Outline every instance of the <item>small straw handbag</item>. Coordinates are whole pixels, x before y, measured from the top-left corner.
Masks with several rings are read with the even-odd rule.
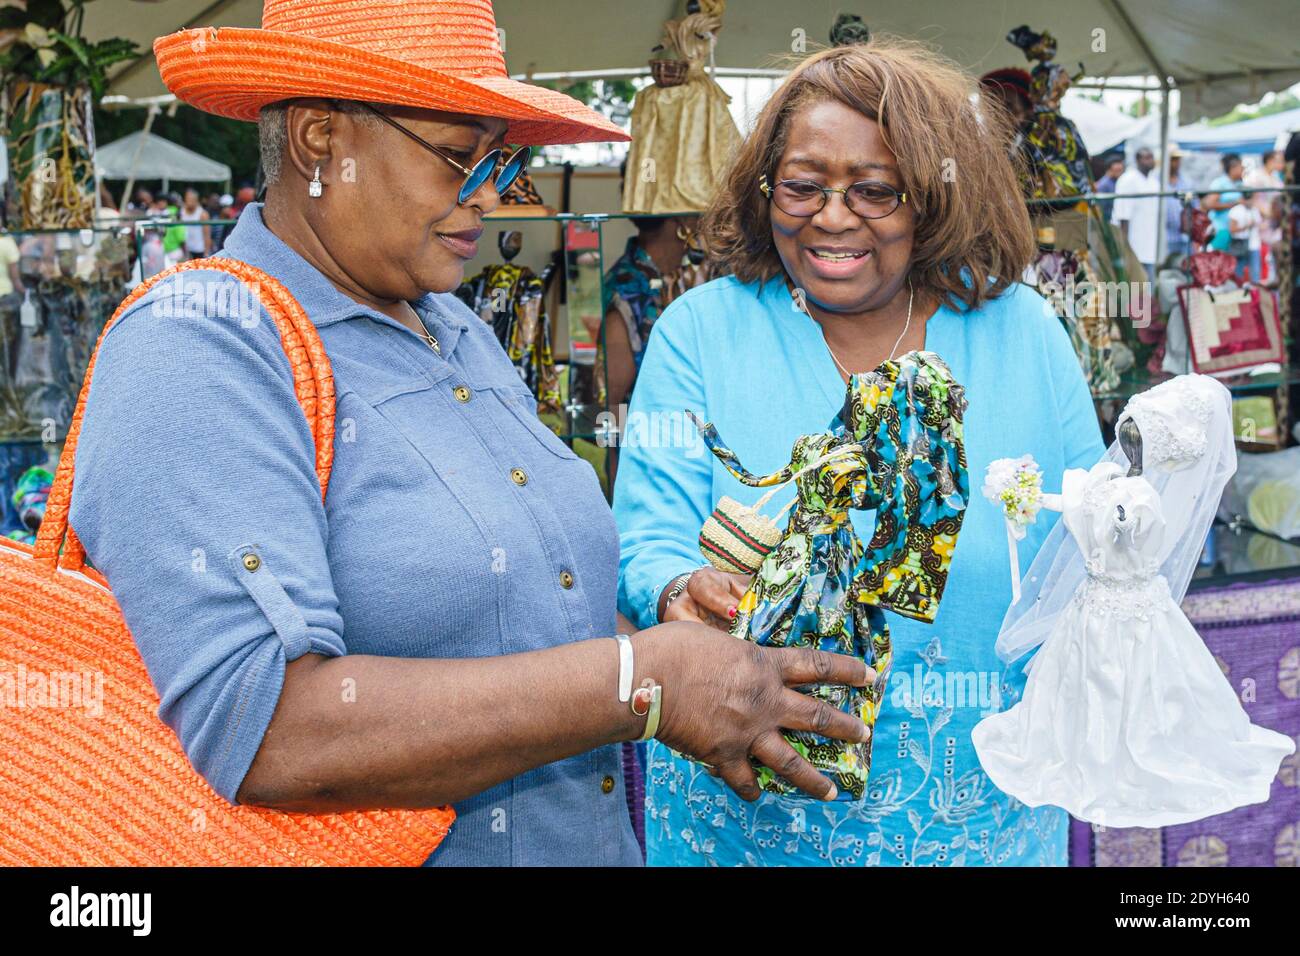
[[[863,453],[862,445],[842,445],[793,473],[780,472],[775,478],[772,487],[751,506],[739,502],[729,496],[723,496],[702,526],[699,536],[700,550],[709,563],[721,571],[751,576],[757,573],[765,557],[779,545],[785,534],[779,523],[789,510],[798,503],[798,495],[780,509],[775,518],[769,518],[761,512],[779,490],[806,473],[839,457]],[[687,412],[697,426],[707,427],[693,413]]]
[[[762,514],[761,509],[778,487],[767,493],[753,506],[745,505],[728,496],[721,497],[718,504],[704,523],[699,534],[699,548],[711,565],[724,572],[751,575],[757,572],[763,560],[779,543],[784,534],[776,521]]]
[[[455,815],[451,809],[303,814],[232,805],[216,793],[190,764],[174,732],[157,717],[159,698],[103,575],[85,565],[86,553],[68,522],[77,443],[96,361],[92,354],[34,547],[0,539],[0,865],[314,865],[419,866],[442,841]],[[312,322],[283,284],[252,266],[227,258],[183,262],[137,287],[114,313],[99,341],[117,318],[159,281],[192,268],[229,273],[248,285],[276,324],[293,371],[296,393],[315,440],[317,473],[324,498],[331,471],[335,404],[331,366]],[[103,706],[75,706],[91,683]]]

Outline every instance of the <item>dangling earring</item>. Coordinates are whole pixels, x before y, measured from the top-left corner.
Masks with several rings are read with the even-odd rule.
[[[320,167],[318,163],[315,168],[314,178],[309,183],[308,193],[311,198],[320,198],[322,195],[323,185],[320,179]]]

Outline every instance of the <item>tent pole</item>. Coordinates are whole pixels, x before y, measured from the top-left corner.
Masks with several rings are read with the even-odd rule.
[[[1168,190],[1170,161],[1169,152],[1170,89],[1167,78],[1162,76],[1161,83],[1160,133],[1159,140],[1160,162],[1160,184],[1159,191],[1163,193]],[[1166,242],[1166,220],[1165,207],[1168,199],[1162,195],[1159,199],[1160,209],[1157,221],[1157,275],[1159,263],[1163,261],[1163,255],[1167,255]]]
[[[1164,192],[1167,181],[1168,148],[1169,72],[1160,61],[1119,0],[1101,0],[1101,5],[1110,11],[1129,38],[1140,50],[1159,80],[1161,93],[1160,168],[1160,191]],[[1159,263],[1159,254],[1164,243],[1164,197],[1158,197],[1160,205],[1157,221],[1157,266]]]
[[[122,207],[121,212],[125,214],[127,205],[130,201],[135,181],[135,170],[147,142],[149,133],[154,119],[160,110],[159,104],[149,104],[140,142],[134,155],[125,187],[121,203]]]

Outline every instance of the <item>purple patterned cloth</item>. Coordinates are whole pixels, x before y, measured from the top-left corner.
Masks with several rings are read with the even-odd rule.
[[[1231,682],[1252,722],[1300,739],[1300,579],[1234,585],[1192,593],[1183,601],[1183,609]],[[1190,823],[1156,830],[1095,828],[1078,820],[1071,821],[1070,860],[1071,866],[1300,866],[1300,753],[1283,760],[1268,801]]]
[[[628,808],[634,832],[644,861],[646,853],[644,823],[644,799],[645,793],[643,768],[637,754],[637,744],[625,742],[622,745],[622,757],[623,775]]]

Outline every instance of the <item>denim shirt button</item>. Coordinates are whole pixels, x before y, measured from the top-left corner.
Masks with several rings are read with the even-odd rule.
[[[453,391],[455,398],[462,404],[467,403],[471,400],[472,396],[470,389],[464,386],[458,386]]]
[[[609,775],[605,775],[601,783],[601,789],[604,794],[608,794],[612,792],[615,785],[615,781],[613,777]]]
[[[561,573],[559,578],[561,586],[565,589],[572,589],[574,582],[574,576],[567,570]]]
[[[513,482],[521,487],[527,484],[528,478],[527,474],[520,468],[513,468],[510,475]]]

